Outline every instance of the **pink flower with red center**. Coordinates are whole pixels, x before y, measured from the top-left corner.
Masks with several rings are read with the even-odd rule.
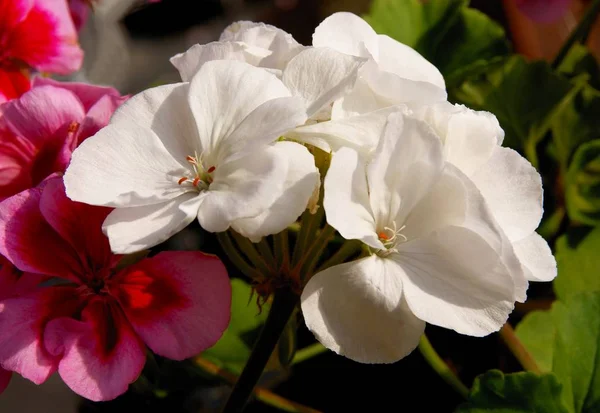
[[[214,344],[221,336],[229,322],[231,293],[226,269],[218,258],[198,252],[163,252],[124,268],[118,266],[121,257],[111,254],[107,238],[101,233],[101,225],[110,209],[73,202],[66,197],[61,178],[49,178],[38,187],[26,190],[0,203],[0,252],[19,269],[53,278],[32,292],[0,301],[0,367],[16,372],[36,383],[42,383],[56,370],[73,391],[91,400],[110,400],[125,392],[130,384],[140,375],[145,362],[146,346],[158,355],[177,360],[194,356]]]
[[[556,21],[564,15],[568,9],[571,2],[571,0],[516,0],[517,7],[532,20],[543,23],[550,23]]]
[[[77,33],[74,26],[65,0],[0,0],[0,73],[0,103],[14,97],[15,91],[21,90],[27,77],[17,69],[24,67],[30,67],[40,71],[61,74],[67,74],[79,69],[83,58],[83,53],[78,44]]]
[[[35,186],[54,172],[63,172],[68,164],[73,150],[85,139],[94,134],[107,124],[113,112],[127,98],[120,96],[119,92],[112,88],[95,86],[79,83],[60,82],[44,78],[34,78],[33,88],[17,99],[7,102],[0,106],[0,201],[25,189]]]
[[[38,284],[42,281],[44,277],[34,274],[26,274],[26,276],[20,271],[9,261],[0,254],[0,301],[7,298],[16,297],[30,292],[34,290]],[[12,374],[13,373],[0,367],[0,394],[4,391],[8,385]]]

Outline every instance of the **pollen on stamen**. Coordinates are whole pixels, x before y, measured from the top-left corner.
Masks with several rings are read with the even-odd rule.
[[[207,171],[209,173],[215,172],[213,171],[217,168],[215,166],[211,166]]]
[[[188,178],[187,177],[183,177],[178,180],[178,184],[180,185],[188,180]]]
[[[193,186],[197,186],[200,180],[199,176],[198,178],[197,176],[193,181]]]
[[[385,232],[380,232],[379,234],[378,232],[378,237],[381,239],[386,241],[390,239],[389,238]]]
[[[188,155],[186,158],[187,161],[191,164],[196,165],[197,163],[196,159],[193,157]]]
[[[76,133],[78,130],[80,126],[80,124],[81,123],[74,121],[70,123],[68,129],[68,133]]]

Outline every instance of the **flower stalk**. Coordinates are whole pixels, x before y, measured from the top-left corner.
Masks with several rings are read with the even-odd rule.
[[[419,341],[419,349],[422,355],[435,372],[458,393],[464,398],[468,399],[469,390],[454,373],[443,360],[435,350],[424,333]]]
[[[538,374],[542,373],[534,359],[516,335],[512,327],[508,322],[499,330],[499,334],[505,344],[525,370]]]
[[[223,410],[224,413],[235,413],[242,412],[258,381],[289,319],[292,315],[300,298],[290,289],[285,287],[276,291],[274,297],[268,317],[258,339],[255,344],[252,352]]]

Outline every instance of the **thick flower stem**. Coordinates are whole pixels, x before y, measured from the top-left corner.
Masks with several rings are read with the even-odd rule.
[[[568,54],[574,44],[577,42],[585,43],[587,39],[600,10],[600,0],[594,0],[587,9],[577,26],[562,46],[552,63],[552,68],[558,68]]]
[[[498,333],[506,345],[525,370],[535,373],[540,374],[541,371],[534,359],[516,335],[512,327],[509,323],[506,323]]]
[[[302,362],[312,358],[329,350],[320,343],[315,343],[297,351],[292,360],[291,364],[294,365]]]
[[[270,311],[264,326],[248,360],[223,410],[224,413],[234,413],[242,412],[258,381],[281,335],[299,300],[299,297],[286,287],[276,291]]]
[[[424,358],[436,373],[459,394],[466,399],[468,398],[469,390],[468,389],[441,358],[431,344],[425,334],[422,335],[419,345],[419,349]]]

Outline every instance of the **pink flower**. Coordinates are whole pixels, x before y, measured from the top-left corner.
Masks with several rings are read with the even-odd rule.
[[[93,2],[98,2],[101,0],[69,0],[69,5],[71,17],[75,26],[76,30],[81,30],[88,18],[90,10],[93,6]]]
[[[26,71],[17,67],[11,67],[8,65],[4,65],[4,67],[0,67],[0,103],[17,98],[30,89],[30,81]]]
[[[23,273],[15,268],[10,261],[9,261],[0,254],[0,300],[19,296],[30,292],[34,290],[38,284],[42,281],[44,277],[34,274],[29,274],[25,277],[23,277]],[[4,391],[8,385],[12,374],[13,373],[0,367],[0,394]]]
[[[110,209],[73,202],[65,196],[62,178],[49,178],[39,187],[26,190],[0,203],[0,252],[21,270],[57,277],[31,293],[0,301],[0,364],[4,369],[15,371],[36,383],[42,383],[56,370],[73,391],[92,400],[110,400],[125,392],[129,384],[139,376],[145,363],[146,346],[159,355],[178,360],[190,357],[213,345],[221,336],[229,321],[231,293],[226,270],[218,258],[198,252],[163,252],[122,269],[118,265],[121,257],[111,254],[107,238],[101,232],[101,225]]]
[[[568,9],[571,2],[570,0],[516,0],[516,4],[519,9],[532,20],[543,23],[550,23],[555,21],[562,17]]]
[[[35,186],[52,173],[64,171],[69,162],[71,154],[77,145],[106,125],[113,112],[126,98],[120,96],[115,89],[84,84],[60,82],[44,78],[34,78],[33,88],[18,98],[0,106],[0,201],[25,189]]]
[[[11,72],[12,76],[0,75],[0,102],[5,101],[15,87],[11,87],[6,81],[15,79],[15,67],[28,66],[40,71],[62,74],[67,74],[79,69],[83,58],[83,53],[78,44],[76,31],[70,16],[68,8],[65,0],[0,0],[0,72]],[[23,81],[17,78],[18,85]]]

